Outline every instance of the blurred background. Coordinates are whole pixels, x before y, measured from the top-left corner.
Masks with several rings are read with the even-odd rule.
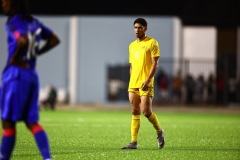
[[[40,101],[46,97],[48,86],[51,85],[57,89],[59,103],[81,104],[121,104],[128,103],[128,95],[127,91],[129,76],[128,51],[128,46],[135,38],[133,27],[133,22],[136,18],[141,17],[146,18],[149,24],[147,34],[157,39],[160,45],[161,54],[159,68],[155,77],[155,92],[154,101],[155,105],[169,104],[182,105],[219,105],[230,106],[228,105],[240,106],[240,11],[239,13],[240,4],[239,0],[224,0],[218,1],[200,0],[170,0],[163,2],[154,0],[150,1],[112,1],[108,0],[96,1],[82,1],[70,0],[66,1],[58,0],[36,0],[30,1],[31,13],[56,32],[59,36],[61,40],[61,44],[50,53],[39,58],[37,69],[39,73],[41,89],[40,94]],[[0,7],[0,71],[2,72],[6,61],[7,53],[6,35],[4,26],[7,18],[5,17]]]

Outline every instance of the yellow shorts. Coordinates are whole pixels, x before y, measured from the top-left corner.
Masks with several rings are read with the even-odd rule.
[[[148,96],[153,97],[154,95],[154,88],[153,87],[149,87],[147,91],[143,91],[142,89],[138,88],[130,88],[129,87],[128,92],[132,92],[138,94],[140,96]]]

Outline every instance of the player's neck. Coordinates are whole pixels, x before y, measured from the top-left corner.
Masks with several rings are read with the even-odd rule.
[[[140,42],[146,38],[148,36],[144,35],[143,37],[140,37],[136,40],[139,42]]]

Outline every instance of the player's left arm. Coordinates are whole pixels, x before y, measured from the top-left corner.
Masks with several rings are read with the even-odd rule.
[[[149,75],[148,76],[148,77],[144,83],[143,83],[141,88],[143,89],[141,90],[147,90],[150,82],[151,82],[151,80],[154,76],[158,68],[158,66],[159,56],[155,57],[152,57],[151,59],[152,63]]]
[[[158,68],[158,66],[159,56],[157,57],[152,57],[151,61],[152,59],[152,63],[150,73],[147,80],[148,81],[150,82],[151,80],[154,76]]]
[[[151,52],[151,62],[152,62],[149,74],[147,78],[143,84],[142,85],[142,90],[147,90],[149,86],[149,84],[154,76],[158,68],[158,63],[160,55],[160,47],[157,41],[155,40],[153,40],[153,42],[150,48]]]
[[[60,40],[56,34],[52,33],[46,40],[45,44],[39,49],[39,51],[38,55],[41,55],[52,49],[57,46],[60,42]]]

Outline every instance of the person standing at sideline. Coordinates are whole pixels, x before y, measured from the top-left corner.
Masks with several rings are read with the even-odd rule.
[[[0,160],[10,160],[16,141],[16,126],[17,122],[22,121],[26,124],[26,126],[31,132],[34,137],[37,146],[44,160],[50,160],[52,156],[51,155],[49,140],[43,127],[39,123],[39,108],[38,104],[39,88],[39,79],[35,69],[37,57],[47,52],[59,44],[60,42],[59,38],[47,27],[34,17],[29,14],[28,9],[28,0],[2,0],[2,7],[4,12],[8,17],[6,24],[6,28],[8,45],[8,56],[5,67],[2,73],[2,84],[0,92],[0,103],[2,126],[2,139],[0,151]],[[40,45],[41,39],[45,42],[41,47]]]
[[[47,89],[48,89],[48,93],[46,99],[45,99],[42,101],[41,102],[42,107],[46,109],[49,108],[52,110],[55,110],[56,109],[56,105],[58,96],[57,93],[57,89],[55,88],[56,87],[50,84]]]
[[[152,104],[154,93],[154,75],[157,70],[158,66],[158,62],[160,55],[160,48],[158,42],[153,38],[146,35],[147,27],[147,21],[142,18],[138,18],[133,22],[134,30],[137,39],[129,45],[129,52],[130,74],[130,78],[128,90],[129,94],[129,99],[131,106],[132,110],[131,129],[131,142],[127,145],[122,147],[121,149],[138,149],[138,133],[140,126],[140,119],[141,111],[145,117],[146,117],[156,130],[159,150],[163,148],[165,144],[164,134],[164,130],[160,126],[160,124],[157,116],[152,110]]]

